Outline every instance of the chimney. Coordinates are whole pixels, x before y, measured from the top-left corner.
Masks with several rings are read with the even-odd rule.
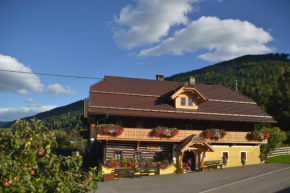
[[[156,80],[160,81],[164,81],[164,75],[158,74],[156,76]]]
[[[196,81],[195,82],[195,77],[194,76],[190,76],[189,79],[190,86],[191,85],[195,85]]]

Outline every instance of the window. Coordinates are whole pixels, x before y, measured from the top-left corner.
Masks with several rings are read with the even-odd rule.
[[[138,122],[137,123],[137,128],[144,128],[144,123],[140,121]]]
[[[188,106],[192,106],[193,104],[193,99],[192,98],[188,98]]]
[[[117,120],[116,123],[116,125],[118,125],[122,126],[123,125],[123,121],[121,120]]]
[[[192,124],[186,124],[186,130],[192,130]]]
[[[185,97],[181,97],[181,106],[185,106],[186,104],[186,98]]]
[[[122,157],[122,151],[115,151],[115,153],[114,158],[117,159],[121,159]]]
[[[241,151],[240,154],[240,160],[242,160],[242,158],[245,158],[247,162],[247,152],[245,151]]]
[[[135,152],[135,159],[140,159],[142,157],[142,153],[140,152]]]
[[[227,158],[228,162],[229,160],[229,152],[227,151],[222,151],[222,158]]]

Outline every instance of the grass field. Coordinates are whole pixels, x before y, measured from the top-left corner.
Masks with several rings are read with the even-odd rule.
[[[290,164],[290,155],[280,155],[282,156],[272,157],[267,159],[266,162],[267,163],[281,163]]]

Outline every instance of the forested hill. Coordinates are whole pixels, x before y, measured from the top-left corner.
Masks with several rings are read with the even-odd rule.
[[[84,128],[84,126],[81,121],[81,116],[83,116],[83,103],[84,105],[83,99],[79,101],[75,102],[65,106],[60,107],[53,109],[52,110],[37,114],[34,116],[24,118],[22,119],[29,120],[34,117],[43,121],[44,125],[52,129],[61,129],[70,130],[76,128],[76,129],[80,129]],[[14,121],[10,123],[5,125],[4,127],[9,127],[16,121]]]
[[[290,62],[288,54],[267,54],[263,55],[247,55],[231,60],[218,63],[214,65],[199,69],[187,72],[174,75],[170,77],[166,78],[166,80],[179,81],[183,82],[187,80],[189,76],[195,76],[197,83],[214,84],[228,86],[235,88],[235,81],[233,80],[238,80],[238,91],[248,96],[258,103],[262,109],[266,110],[269,102],[269,97],[272,96],[274,87],[277,87],[277,81],[281,75],[285,72],[285,69],[290,68]]]

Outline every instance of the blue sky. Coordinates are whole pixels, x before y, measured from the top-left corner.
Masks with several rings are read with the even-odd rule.
[[[0,0],[0,69],[96,77],[102,77],[108,75],[154,79],[156,74],[163,74],[167,76],[207,66],[217,62],[230,59],[247,54],[255,54],[275,52],[290,53],[289,42],[290,20],[290,2],[286,0],[222,0],[162,0],[158,1],[148,0],[122,1],[113,0],[101,1],[52,0],[48,1],[14,0],[16,1]],[[6,121],[27,116],[59,106],[62,106],[87,97],[89,88],[96,80],[77,79],[18,74],[0,72],[0,121]]]

